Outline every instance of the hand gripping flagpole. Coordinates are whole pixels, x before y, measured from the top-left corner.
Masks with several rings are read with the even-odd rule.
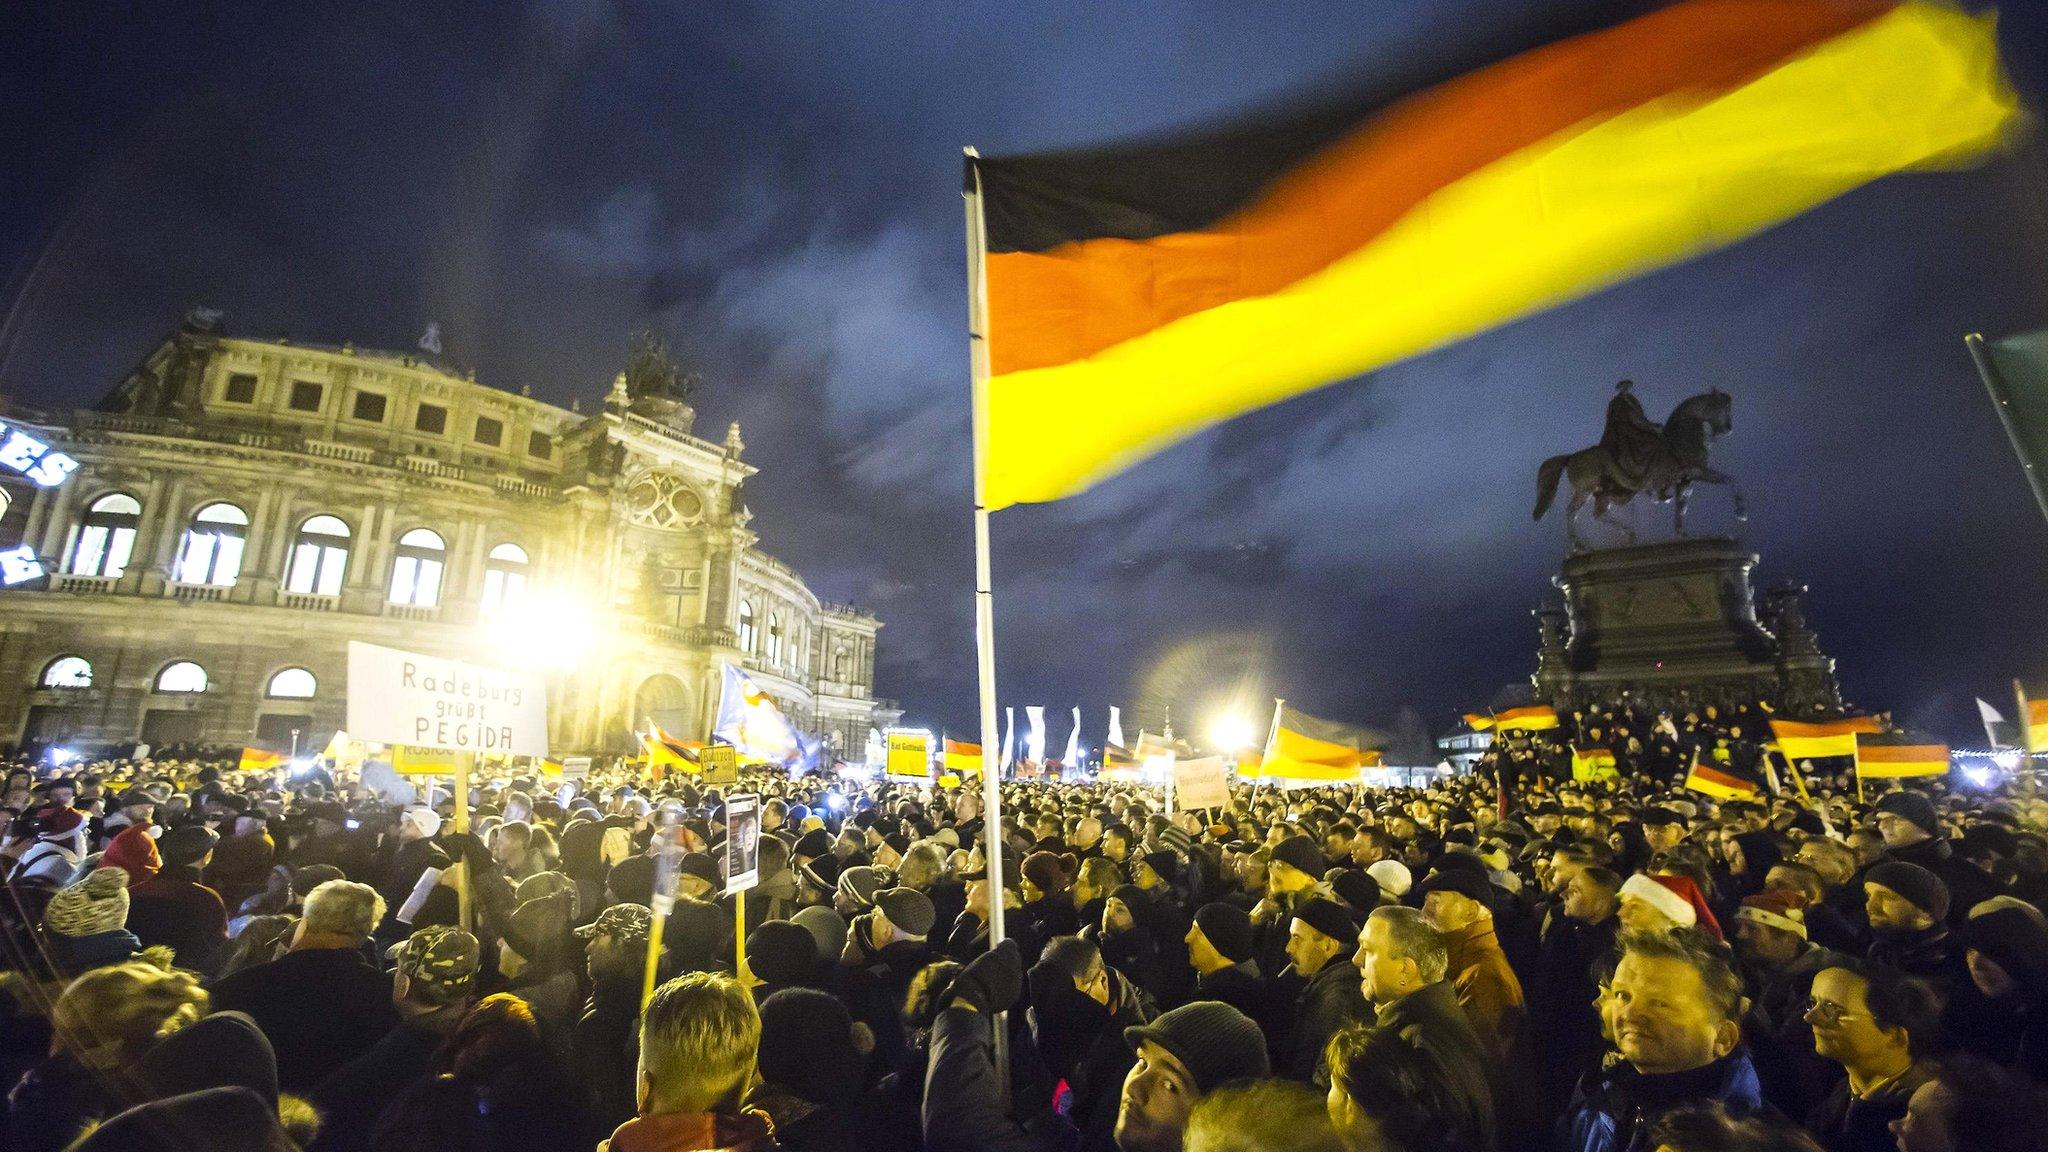
[[[986,226],[977,150],[969,146],[965,151],[968,179],[964,186],[967,241],[967,272],[971,373],[976,627],[981,747],[998,747],[989,515],[986,497],[986,472],[989,443],[988,383],[991,372],[987,325]],[[982,781],[989,943],[991,950],[1005,939],[1003,896],[1003,847],[999,771],[989,771],[985,760]],[[998,1083],[1007,1099],[1009,1079],[1006,1014],[997,1014],[990,1031]]]

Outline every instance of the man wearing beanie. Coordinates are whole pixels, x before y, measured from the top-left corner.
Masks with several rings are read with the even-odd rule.
[[[1231,1081],[1265,1077],[1270,1071],[1264,1034],[1253,1020],[1229,1005],[1211,1001],[1196,1001],[1165,1013],[1149,1024],[1126,1029],[1125,1034],[1138,1059],[1125,1079],[1114,1136],[1120,1152],[1180,1152],[1189,1114],[1202,1097]]]
[[[377,1118],[406,1087],[434,1071],[434,1057],[470,1008],[481,957],[477,937],[450,925],[420,927],[391,949],[386,958],[394,961],[392,999],[400,1020],[377,1044],[324,1079],[308,1096],[324,1117],[319,1138],[323,1152],[370,1152]]]
[[[1951,897],[1942,918],[1953,928],[1961,926],[1970,908],[2005,891],[1995,878],[1957,854],[1953,842],[1943,835],[1935,805],[1924,793],[1903,788],[1881,797],[1875,806],[1875,824],[1884,842],[1886,859],[1917,866],[1938,877]]]
[[[1213,1000],[1230,1005],[1264,1026],[1270,1020],[1271,996],[1269,985],[1263,980],[1253,957],[1253,931],[1248,913],[1234,905],[1218,902],[1203,905],[1196,913],[1185,940],[1191,965],[1196,973],[1194,996],[1200,1000]]]
[[[1886,859],[1867,871],[1865,879],[1866,909],[1872,936],[1867,958],[1928,981],[1945,996],[1968,978],[1963,955],[1952,943],[1946,923],[1951,898],[1945,884],[1933,872],[1914,864]]]
[[[1330,1037],[1347,1024],[1365,1020],[1368,1007],[1361,992],[1358,971],[1344,960],[1357,936],[1357,924],[1342,906],[1321,897],[1312,897],[1296,905],[1288,948],[1291,966],[1276,982],[1276,995],[1294,997],[1292,1018],[1276,1070],[1280,1075],[1310,1083],[1316,1082],[1324,1071],[1325,1051]]]
[[[1972,908],[1961,935],[1968,948],[1966,959],[1971,978],[1988,1011],[1972,1014],[1956,1039],[1970,1051],[2034,1078],[2036,1082],[2048,1083],[2048,919],[2035,906],[2014,897],[1998,897]]]
[[[1287,966],[1293,909],[1298,902],[1308,898],[1324,871],[1324,862],[1315,842],[1306,836],[1297,834],[1286,837],[1271,849],[1271,859],[1266,868],[1266,895],[1250,910],[1256,938],[1255,956],[1263,972],[1280,973]]]
[[[177,966],[210,975],[216,969],[228,939],[226,907],[219,894],[202,883],[200,878],[219,836],[201,823],[169,828],[156,844],[162,866],[154,876],[131,884],[128,926],[144,947],[161,945],[172,949]]]

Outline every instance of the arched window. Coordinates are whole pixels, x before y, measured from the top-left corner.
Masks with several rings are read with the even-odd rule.
[[[741,650],[750,653],[756,651],[757,634],[754,609],[749,602],[742,600],[738,608],[738,641]]]
[[[771,611],[768,618],[766,658],[770,664],[780,664],[784,654],[784,638],[782,622],[779,614]]]
[[[56,658],[46,666],[39,681],[39,686],[45,688],[89,688],[92,684],[93,671],[89,662],[81,657],[70,655]]]
[[[155,691],[162,693],[201,693],[206,691],[208,686],[208,675],[201,666],[191,661],[180,661],[169,664],[160,671],[155,681]]]
[[[244,511],[232,504],[216,503],[199,509],[184,536],[175,570],[177,580],[182,583],[232,586],[237,578],[246,542],[249,519]]]
[[[835,651],[832,659],[831,680],[844,683],[849,679],[850,663],[850,656],[846,649],[842,647]]]
[[[529,561],[528,553],[517,544],[507,542],[493,547],[487,556],[482,602],[482,610],[487,613],[517,604],[523,596],[526,584]]]
[[[429,529],[419,528],[405,533],[400,539],[396,552],[389,596],[390,603],[405,605],[435,606],[438,602],[446,551],[442,537]]]
[[[132,555],[140,518],[141,505],[132,497],[119,492],[101,497],[92,504],[82,520],[69,571],[76,575],[115,577],[122,575]]]
[[[351,533],[347,524],[335,516],[322,514],[310,518],[300,527],[288,564],[285,580],[285,591],[333,596],[340,592],[348,560]]]
[[[316,695],[317,683],[315,677],[305,668],[294,667],[281,670],[272,676],[266,690],[266,696],[275,699],[311,699]]]

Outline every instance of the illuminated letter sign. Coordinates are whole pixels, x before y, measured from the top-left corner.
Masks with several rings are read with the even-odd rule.
[[[66,453],[50,451],[48,445],[16,428],[0,424],[0,464],[25,476],[40,487],[53,487],[60,484],[78,469],[78,462]]]

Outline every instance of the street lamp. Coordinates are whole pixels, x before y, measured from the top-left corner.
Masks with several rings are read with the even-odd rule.
[[[1240,713],[1223,713],[1212,719],[1208,731],[1211,743],[1220,751],[1235,752],[1251,747],[1257,738],[1253,723]]]

